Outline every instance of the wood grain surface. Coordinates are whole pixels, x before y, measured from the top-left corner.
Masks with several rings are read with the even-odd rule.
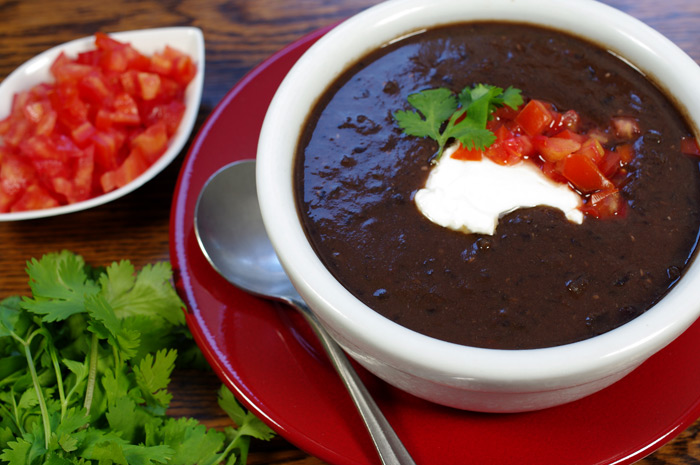
[[[203,97],[196,130],[229,89],[251,68],[296,39],[318,28],[334,23],[378,2],[373,0],[35,0],[0,0],[0,80],[32,56],[56,44],[102,31],[107,32],[166,26],[197,26],[203,30],[206,42],[206,73]],[[28,295],[25,261],[56,250],[68,249],[80,254],[91,264],[105,264],[121,259],[129,259],[138,267],[148,263],[169,259],[169,219],[171,198],[186,148],[180,157],[154,180],[126,197],[104,206],[62,217],[19,222],[0,223],[0,299],[12,295]],[[700,63],[700,0],[605,0],[609,4],[619,8],[644,21],[664,34],[686,51],[694,59]],[[203,376],[185,371],[176,373],[172,385],[175,395],[170,414],[197,417],[209,426],[221,427],[229,423],[216,404],[216,392],[221,382],[212,374]],[[646,465],[700,464],[700,422],[696,422],[670,442],[638,463]],[[300,451],[279,437],[268,443],[254,442],[248,464],[316,465],[324,463]]]

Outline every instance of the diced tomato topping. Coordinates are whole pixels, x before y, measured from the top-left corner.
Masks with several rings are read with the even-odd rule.
[[[501,165],[511,165],[516,164],[522,161],[520,153],[516,150],[517,146],[513,146],[510,139],[497,141],[486,149],[485,155],[494,162]]]
[[[622,165],[621,154],[617,151],[607,150],[603,158],[598,164],[600,170],[606,178],[611,179],[615,175]]]
[[[568,184],[576,190],[582,198],[581,210],[587,215],[600,219],[624,216],[627,205],[621,190],[630,178],[627,167],[635,156],[634,141],[642,134],[635,119],[624,117],[614,117],[607,128],[591,127],[590,122],[584,122],[580,114],[574,110],[558,111],[554,105],[540,100],[531,100],[519,110],[505,107],[496,109],[486,127],[494,133],[496,141],[484,150],[459,148],[451,156],[459,160],[479,161],[485,156],[497,164],[512,165],[527,160],[536,164],[547,178],[559,183]],[[686,138],[681,141],[681,148],[684,153],[700,156],[700,147],[694,138]],[[155,104],[146,114],[162,112],[163,108]]]
[[[550,110],[544,102],[532,99],[528,102],[515,118],[515,122],[523,129],[525,133],[531,136],[542,134],[549,126],[552,122],[554,118]]]
[[[478,149],[468,149],[460,144],[459,148],[451,155],[451,157],[458,160],[471,161],[480,161],[483,156],[483,152]]]
[[[554,136],[558,138],[566,139],[570,139],[575,141],[581,144],[587,140],[587,136],[583,134],[580,134],[570,129],[566,128],[556,133]]]
[[[600,162],[605,155],[605,151],[602,145],[598,140],[593,138],[589,138],[582,144],[578,152],[590,158],[596,164]]]
[[[582,144],[570,138],[548,137],[541,135],[539,135],[532,138],[533,144],[535,148],[545,160],[552,162],[556,162],[565,158],[570,154],[579,150],[582,146]]]
[[[610,142],[610,138],[608,134],[603,130],[599,128],[596,128],[589,131],[588,130],[587,136],[594,139],[598,140],[600,143],[604,145],[609,143]]]
[[[681,139],[680,149],[681,147],[681,152],[688,155],[692,155],[700,157],[700,145],[698,142],[698,140],[693,137],[685,137]]]
[[[580,123],[580,115],[574,110],[568,110],[562,114],[561,123],[565,130],[569,130],[574,132],[578,131]]]
[[[621,144],[615,147],[615,151],[619,154],[621,164],[626,165],[631,162],[635,155],[634,148],[632,144]]]
[[[641,133],[638,123],[634,118],[628,117],[616,117],[612,119],[612,124],[613,130],[617,138],[624,140],[631,140],[637,137]]]
[[[504,141],[503,144],[512,157],[523,159],[533,156],[535,152],[534,145],[531,138],[525,135],[515,136]]]
[[[561,174],[577,189],[584,194],[606,189],[610,189],[615,186],[609,181],[590,157],[580,152],[575,152],[566,157],[561,163]]]
[[[606,190],[596,192],[592,194],[582,208],[583,212],[588,215],[601,219],[624,216],[626,212],[626,202],[617,188],[611,188]]]
[[[54,82],[40,84],[14,95],[9,116],[0,121],[0,212],[51,207],[81,201],[127,184],[143,172],[165,152],[170,138],[177,130],[185,110],[184,97],[186,88],[197,72],[197,66],[188,55],[168,46],[151,58],[143,55],[127,43],[122,43],[101,32],[95,35],[96,49],[80,53],[73,59],[62,53],[55,59],[50,68]]]

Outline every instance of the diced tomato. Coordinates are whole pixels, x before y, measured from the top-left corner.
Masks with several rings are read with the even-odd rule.
[[[150,165],[161,156],[167,147],[168,139],[167,130],[164,122],[161,121],[149,127],[144,131],[132,139],[131,144],[132,148],[140,153],[145,161]]]
[[[67,57],[62,51],[58,58],[53,63],[51,67],[51,72],[57,83],[69,83],[76,84],[81,79],[92,71],[93,71],[94,67],[76,62]]]
[[[69,158],[77,156],[79,152],[79,148],[71,138],[62,134],[52,134],[51,136],[41,135],[36,135],[26,139],[20,143],[20,153],[26,157],[31,161],[40,160],[68,160]]]
[[[98,66],[101,53],[101,50],[94,49],[96,50],[91,50],[79,53],[75,60],[78,63],[88,65],[95,67]]]
[[[638,122],[634,118],[628,117],[614,117],[611,122],[613,130],[617,138],[624,140],[631,140],[640,134],[641,130],[640,130]]]
[[[598,164],[600,170],[606,178],[611,179],[615,175],[622,165],[620,153],[618,151],[606,150],[605,154],[601,161]]]
[[[612,188],[607,190],[596,192],[591,195],[586,204],[582,207],[582,211],[586,214],[594,217],[602,219],[614,217],[623,217],[626,213],[626,202],[617,188]]]
[[[554,137],[565,139],[570,139],[575,141],[581,144],[587,139],[586,135],[580,134],[568,128],[566,128],[554,134]]]
[[[680,148],[681,152],[687,155],[692,155],[700,157],[700,145],[697,139],[693,137],[685,137],[681,139]]]
[[[83,99],[94,104],[103,105],[107,106],[111,105],[114,98],[114,93],[108,81],[102,72],[92,68],[91,72],[90,72],[81,78],[78,84],[80,95]]]
[[[179,84],[173,79],[167,77],[161,76],[160,79],[160,85],[156,99],[160,101],[175,101],[173,100],[181,101],[184,97],[184,90],[180,84]]]
[[[140,90],[138,86],[137,75],[140,71],[132,70],[128,70],[123,73],[119,75],[119,80],[123,90],[128,94],[134,97],[138,96]]]
[[[451,156],[453,158],[458,160],[471,161],[480,161],[483,156],[483,152],[478,149],[468,149],[461,145]]]
[[[76,159],[74,169],[71,176],[60,176],[52,178],[52,184],[55,191],[65,197],[68,203],[73,203],[85,200],[91,197],[94,163],[94,147],[92,146],[83,152],[81,156]]]
[[[95,44],[102,53],[99,59],[99,64],[103,69],[120,73],[125,71],[129,68],[141,70],[145,70],[149,65],[149,59],[137,51],[129,44],[121,42],[111,38],[106,34],[99,32],[95,34]]]
[[[89,121],[85,121],[85,122],[71,131],[72,138],[79,146],[84,147],[87,143],[91,141],[92,136],[96,133],[96,128]]]
[[[137,125],[141,123],[140,114],[139,116],[138,106],[134,98],[130,95],[124,92],[123,92],[115,96],[114,103],[114,108],[112,114],[112,121],[116,123],[131,125]]]
[[[526,135],[521,135],[519,136],[515,136],[502,142],[505,148],[513,158],[521,158],[521,159],[533,156],[535,152],[534,146],[531,138]]]
[[[540,168],[545,176],[554,181],[565,184],[569,182],[562,174],[558,163],[546,161],[543,161]]]
[[[50,94],[50,100],[57,113],[57,120],[69,128],[74,128],[80,125],[84,122],[88,120],[88,106],[80,97],[76,85],[68,84],[59,84],[55,87],[55,91]]]
[[[620,161],[623,166],[629,164],[635,156],[634,150],[634,146],[631,144],[621,144],[615,147],[615,152],[619,153]]]
[[[104,192],[108,192],[124,186],[136,178],[145,171],[148,167],[147,163],[138,152],[132,151],[120,166],[114,170],[106,172],[100,177],[100,183]]]
[[[600,143],[604,145],[609,143],[610,139],[609,135],[606,132],[599,128],[595,128],[595,129],[589,131],[587,134],[588,137],[591,138],[598,140]]]
[[[601,190],[610,189],[614,187],[611,181],[608,180],[600,170],[595,162],[588,156],[579,152],[575,152],[566,157],[561,163],[561,173],[576,189],[585,194]]]
[[[11,121],[7,126],[7,130],[2,134],[4,143],[11,147],[17,147],[28,134],[30,134],[31,128],[31,123],[25,119]]]
[[[545,103],[533,99],[526,104],[515,119],[516,123],[524,130],[526,134],[533,136],[541,134],[549,127],[554,118],[550,110]]]
[[[31,122],[36,124],[43,119],[48,112],[52,111],[51,107],[50,102],[40,100],[27,103],[23,109],[25,118]]]
[[[50,194],[50,192],[39,184],[31,184],[11,207],[10,210],[12,212],[50,208],[59,206],[58,200]]]
[[[163,55],[172,62],[170,76],[183,86],[185,86],[193,79],[196,74],[196,66],[189,55],[166,45]]]
[[[4,154],[2,158],[2,163],[0,166],[0,189],[10,196],[17,196],[23,192],[29,185],[35,181],[36,177],[35,171],[30,163],[13,154]]]
[[[514,136],[513,132],[508,129],[505,125],[501,124],[493,131],[497,141],[501,141],[512,138]]]
[[[104,171],[109,171],[115,169],[122,160],[119,155],[127,137],[126,132],[115,128],[111,128],[104,130],[98,130],[91,136],[91,140],[94,144],[95,150],[95,163],[99,170]]]
[[[0,213],[8,213],[12,205],[16,200],[16,196],[11,195],[3,191],[0,186]]]
[[[578,152],[588,157],[595,163],[598,164],[605,154],[605,150],[598,140],[593,138],[589,138],[584,142],[582,143]]]
[[[549,137],[538,135],[531,138],[535,149],[546,160],[552,162],[556,162],[565,158],[570,154],[579,150],[582,146],[578,141],[569,138]]]
[[[522,158],[517,150],[513,147],[509,150],[510,143],[511,139],[495,141],[491,146],[489,146],[483,154],[495,163],[502,165],[513,165],[522,161]]]
[[[142,103],[140,110],[142,117],[143,123],[148,126],[152,125],[159,121],[165,122],[169,137],[174,134],[179,126],[185,111],[185,106],[180,100],[173,100],[167,103],[145,102]]]
[[[561,121],[561,125],[567,130],[574,131],[578,131],[580,123],[580,115],[574,110],[566,110],[562,115]]]
[[[136,75],[141,98],[145,100],[153,100],[159,94],[161,86],[161,80],[158,74],[146,72],[138,72]]]
[[[164,54],[160,53],[154,53],[151,57],[149,70],[153,72],[157,73],[161,75],[168,75],[172,72],[173,65],[172,61],[165,56]]]

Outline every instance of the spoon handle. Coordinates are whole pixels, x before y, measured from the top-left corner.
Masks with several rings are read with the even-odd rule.
[[[379,454],[382,464],[387,465],[415,465],[414,461],[377,405],[353,368],[344,352],[323,327],[308,307],[295,301],[293,304],[300,310],[319,338],[326,352],[353,400],[367,428]]]

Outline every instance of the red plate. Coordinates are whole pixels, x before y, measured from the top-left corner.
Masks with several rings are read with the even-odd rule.
[[[293,311],[248,295],[231,286],[212,269],[199,250],[193,229],[193,212],[200,189],[211,174],[230,161],[255,157],[259,129],[268,105],[280,81],[299,56],[327,30],[320,30],[294,43],[255,68],[230,91],[207,120],[195,140],[184,163],[175,192],[171,218],[170,245],[178,292],[189,305],[188,323],[199,346],[225,384],[248,407],[294,445],[323,460],[336,465],[380,464],[362,423],[340,381],[309,330]],[[517,414],[479,414],[441,407],[407,395],[358,368],[373,395],[419,465],[428,464],[629,464],[645,457],[688,427],[700,414],[700,323],[696,323],[679,339],[620,382],[592,396],[567,405],[537,412]]]

